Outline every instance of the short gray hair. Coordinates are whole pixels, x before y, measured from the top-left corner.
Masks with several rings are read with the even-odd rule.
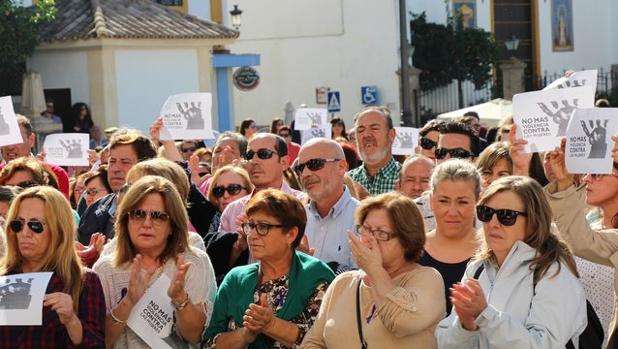
[[[479,198],[481,190],[481,181],[480,176],[474,164],[466,160],[460,159],[450,159],[440,164],[435,168],[430,181],[430,190],[435,193],[437,187],[443,180],[456,181],[470,181],[474,186],[474,192],[477,199]]]
[[[245,154],[247,150],[248,142],[246,138],[242,135],[236,132],[226,131],[219,135],[213,149],[220,145],[220,143],[226,140],[231,140],[237,143],[241,157]]]

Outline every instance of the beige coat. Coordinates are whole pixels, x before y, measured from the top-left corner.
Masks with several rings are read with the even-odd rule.
[[[593,262],[615,268],[614,292],[618,293],[618,276],[615,271],[618,266],[618,229],[598,230],[592,230],[586,219],[585,187],[578,187],[572,186],[561,192],[556,192],[555,184],[551,183],[545,188],[555,221],[561,236],[572,250],[575,255]],[[613,344],[616,339],[618,308],[615,303],[614,317],[610,326],[610,340],[607,348],[613,348]]]

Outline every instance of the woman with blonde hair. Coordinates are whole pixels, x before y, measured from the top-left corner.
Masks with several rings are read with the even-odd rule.
[[[45,347],[64,348],[72,347],[99,348],[104,347],[104,330],[105,306],[103,300],[103,293],[98,276],[93,272],[82,267],[74,248],[76,228],[70,206],[64,195],[54,188],[42,186],[25,189],[14,199],[8,212],[6,230],[6,252],[0,263],[0,275],[41,272],[53,272],[43,302],[42,326],[0,326],[0,343],[4,343],[9,347],[26,347],[41,348]]]
[[[145,176],[131,184],[127,191],[123,193],[116,214],[115,232],[117,243],[113,252],[99,259],[94,267],[101,278],[108,315],[105,321],[107,347],[122,348],[148,348],[147,344],[127,325],[127,320],[146,291],[162,274],[166,275],[171,281],[166,293],[174,307],[173,328],[170,336],[183,343],[198,343],[211,313],[216,291],[213,269],[204,261],[208,258],[203,251],[189,247],[187,225],[188,218],[184,204],[174,185],[167,179],[157,176]]]
[[[483,223],[484,243],[474,261],[470,263],[461,282],[450,288],[454,312],[440,323],[437,332],[439,348],[564,348],[569,343],[579,343],[578,338],[587,325],[586,312],[586,301],[573,258],[566,244],[551,232],[551,209],[540,185],[530,177],[510,176],[495,180],[482,194],[476,209],[478,217]]]
[[[426,238],[421,214],[412,200],[402,194],[394,192],[365,199],[357,208],[355,218],[360,239],[349,233],[352,254],[360,269],[340,274],[333,282],[326,293],[315,324],[305,338],[301,348],[437,348],[434,332],[436,326],[445,313],[444,284],[440,275],[435,269],[417,265]]]

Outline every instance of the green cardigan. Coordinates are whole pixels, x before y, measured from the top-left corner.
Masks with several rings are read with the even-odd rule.
[[[253,296],[258,283],[259,263],[249,265],[233,268],[225,277],[218,291],[215,302],[209,326],[204,335],[204,340],[212,339],[215,335],[228,331],[228,323],[231,318],[242,327],[243,317],[250,304],[254,301]],[[295,251],[292,260],[292,264],[288,276],[289,289],[284,305],[275,315],[279,318],[285,320],[291,320],[305,310],[309,298],[321,283],[331,283],[335,276],[331,269],[324,262],[301,252]],[[253,343],[247,347],[251,349],[257,349],[268,348],[264,335],[260,334]]]

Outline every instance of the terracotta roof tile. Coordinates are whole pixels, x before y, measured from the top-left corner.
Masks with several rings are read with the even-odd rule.
[[[158,4],[151,0],[56,0],[57,11],[56,18],[53,22],[45,24],[40,31],[41,40],[45,42],[87,39],[104,37],[109,38],[168,38],[173,39],[194,38],[203,39],[238,38],[239,32],[218,24],[189,15],[185,15]]]

